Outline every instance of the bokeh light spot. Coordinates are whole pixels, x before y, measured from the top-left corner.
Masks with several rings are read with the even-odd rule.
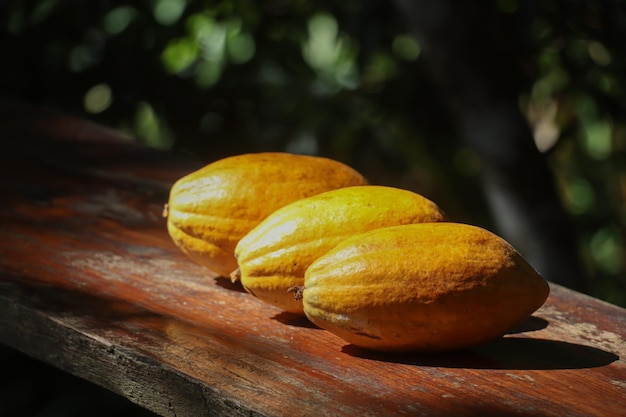
[[[103,84],[98,84],[90,88],[86,93],[83,101],[85,110],[90,113],[94,114],[102,112],[109,108],[113,101],[112,91],[109,85],[102,83]]]

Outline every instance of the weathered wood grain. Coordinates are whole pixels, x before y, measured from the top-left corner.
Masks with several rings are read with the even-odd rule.
[[[187,259],[170,242],[161,213],[171,183],[200,164],[166,152],[147,150],[111,131],[75,118],[5,103],[0,106],[0,132],[5,142],[12,144],[10,151],[0,156],[0,196],[0,342],[112,390],[164,416],[392,416],[396,415],[451,416],[621,416],[626,408],[626,310],[554,285],[546,305],[519,329],[499,341],[466,351],[425,355],[374,353],[360,350],[294,316],[267,305]]]

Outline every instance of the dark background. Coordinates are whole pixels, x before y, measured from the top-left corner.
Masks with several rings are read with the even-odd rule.
[[[128,133],[149,146],[190,154],[206,162],[235,153],[274,150],[325,155],[351,164],[374,182],[416,190],[438,203],[453,220],[476,224],[500,233],[481,184],[484,163],[474,149],[462,140],[463,133],[435,82],[420,39],[392,2],[371,0],[334,2],[309,0],[221,1],[148,0],[132,2],[108,0],[10,0],[0,3],[1,37],[0,94],[84,117]],[[623,1],[487,0],[475,2],[481,13],[467,13],[470,25],[491,34],[506,54],[491,53],[488,46],[469,39],[462,50],[450,50],[450,55],[461,54],[487,71],[497,69],[498,87],[511,90],[555,181],[557,195],[574,227],[576,248],[587,284],[586,293],[626,307],[625,239],[626,221],[626,9]],[[0,402],[13,397],[11,386],[1,385]],[[457,78],[481,77],[459,66]],[[432,29],[445,35],[456,28],[445,26]],[[4,368],[14,353],[2,351]],[[463,2],[442,1],[454,8]],[[454,77],[446,85],[454,89]]]

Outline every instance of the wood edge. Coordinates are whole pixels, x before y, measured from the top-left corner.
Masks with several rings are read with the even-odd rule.
[[[0,325],[4,331],[0,333],[0,343],[27,355],[124,397],[136,404],[162,416],[183,417],[196,417],[220,415],[239,416],[263,416],[237,399],[231,398],[220,392],[218,387],[211,387],[162,363],[139,351],[111,345],[101,338],[84,332],[71,324],[72,316],[62,315],[54,316],[29,306],[17,303],[15,299],[0,293]]]

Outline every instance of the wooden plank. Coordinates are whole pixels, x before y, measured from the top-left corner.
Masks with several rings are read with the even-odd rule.
[[[493,343],[467,351],[424,355],[371,353],[354,347],[303,320],[265,304],[185,258],[169,240],[161,213],[171,182],[200,165],[170,153],[144,149],[112,132],[81,120],[25,108],[0,106],[0,132],[7,143],[14,143],[11,151],[0,157],[2,163],[0,221],[0,342],[118,393],[163,416],[244,415],[283,416],[306,415],[327,416],[462,415],[621,416],[626,408],[626,310],[554,285],[547,304],[515,332]]]

